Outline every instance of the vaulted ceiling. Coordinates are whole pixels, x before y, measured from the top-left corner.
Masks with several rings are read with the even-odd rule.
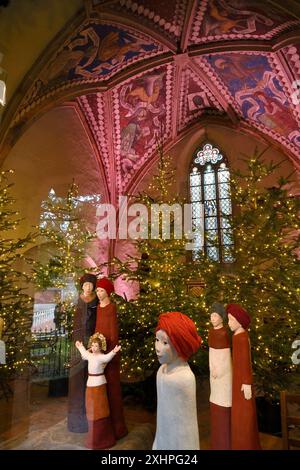
[[[300,108],[296,81],[300,79],[300,10],[298,2],[286,0],[284,7],[281,2],[253,0],[149,0],[136,1],[126,0],[106,1],[86,0],[85,6],[51,42],[28,72],[9,104],[3,117],[0,137],[2,159],[6,155],[22,133],[39,117],[48,110],[63,104],[74,107],[98,158],[112,199],[133,187],[152,162],[155,155],[158,141],[163,141],[166,147],[181,139],[194,127],[209,122],[221,122],[242,132],[255,134],[283,150],[292,160],[296,168],[300,169]]]

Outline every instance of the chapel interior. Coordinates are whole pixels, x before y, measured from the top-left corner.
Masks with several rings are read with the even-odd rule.
[[[51,194],[63,199],[73,181],[83,199],[99,197],[100,202],[118,207],[120,196],[138,195],[149,187],[160,164],[160,149],[169,156],[174,177],[170,184],[175,197],[190,198],[190,181],[194,158],[208,144],[222,155],[230,171],[244,171],[255,152],[262,153],[265,163],[279,165],[263,184],[272,189],[280,177],[289,178],[287,190],[290,198],[300,198],[300,4],[298,0],[121,0],[10,0],[0,2],[0,155],[1,171],[14,170],[11,190],[21,220],[12,237],[23,237],[40,224],[43,204]],[[31,380],[27,377],[0,386],[0,449],[84,449],[83,436],[66,431],[67,394],[61,381],[49,388],[50,380]],[[147,399],[147,391],[155,398],[155,383],[146,381],[137,395],[134,380],[123,377],[122,384],[124,411],[129,434],[116,444],[116,449],[151,449],[156,424],[155,405]],[[132,241],[118,238],[111,240],[95,240],[84,257],[83,268],[88,271],[115,258],[122,260],[134,253]],[[197,404],[201,449],[209,449],[209,381],[207,376],[197,376]],[[259,425],[262,450],[282,450],[279,402],[274,429]],[[115,293],[131,300],[137,292],[120,278],[115,281]],[[48,244],[33,243],[27,253],[37,261],[44,261]],[[27,290],[37,304],[52,304],[54,300],[29,285]],[[42,328],[54,328],[53,316],[44,321]],[[300,381],[295,378],[291,392],[300,393]],[[97,222],[95,211],[88,214],[90,224],[95,227]],[[25,269],[20,261],[16,261],[19,269]],[[201,281],[193,287],[202,290]]]

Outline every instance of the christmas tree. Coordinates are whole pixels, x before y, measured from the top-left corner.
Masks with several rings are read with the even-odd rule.
[[[240,303],[249,313],[252,318],[250,332],[253,366],[256,388],[270,399],[278,398],[279,391],[287,387],[289,382],[295,377],[296,367],[291,360],[293,342],[300,334],[300,314],[299,310],[300,292],[300,264],[297,255],[299,248],[299,222],[300,200],[296,197],[289,196],[288,189],[290,182],[289,178],[279,178],[275,186],[267,187],[266,179],[272,176],[274,179],[280,164],[264,163],[263,156],[256,151],[253,156],[244,160],[247,168],[245,172],[238,171],[233,172],[231,198],[235,212],[234,218],[230,220],[234,241],[233,249],[231,254],[234,260],[231,266],[224,267],[215,265],[206,285],[204,296],[210,295],[213,284],[218,285],[225,303]]]
[[[11,194],[11,188],[14,184],[9,182],[14,170],[9,170],[0,172],[0,230],[1,234],[0,249],[0,316],[4,321],[3,334],[2,338],[6,347],[6,364],[0,364],[0,373],[3,378],[7,379],[14,376],[19,373],[23,372],[31,363],[30,354],[30,345],[31,337],[30,330],[32,322],[32,314],[33,310],[31,297],[26,294],[24,287],[28,281],[28,277],[25,273],[20,271],[19,266],[25,261],[24,250],[27,247],[34,241],[33,234],[29,234],[25,237],[21,238],[15,237],[13,233],[21,223],[18,212],[14,208],[15,200]]]
[[[193,359],[193,365],[199,367],[201,371],[208,372],[207,341],[210,307],[215,300],[225,303],[240,303],[253,317],[250,331],[256,387],[269,398],[278,397],[279,390],[284,389],[293,378],[296,367],[291,360],[293,342],[300,334],[299,302],[300,286],[299,261],[297,257],[299,246],[299,217],[300,203],[298,198],[290,197],[287,190],[289,179],[280,178],[275,186],[268,189],[265,179],[276,174],[279,165],[263,163],[263,155],[256,152],[245,160],[246,172],[233,172],[231,197],[234,209],[234,218],[228,217],[234,243],[230,249],[229,258],[234,262],[225,264],[211,260],[201,251],[193,262],[187,251],[185,238],[176,239],[173,234],[168,240],[161,237],[135,240],[139,256],[125,261],[113,260],[112,277],[122,276],[129,281],[139,283],[139,296],[131,301],[118,299],[123,348],[122,361],[122,371],[128,377],[143,377],[158,365],[154,349],[154,332],[160,312],[178,310],[193,318],[204,341],[203,347]],[[170,196],[173,174],[169,160],[161,155],[158,174],[146,193],[139,194],[136,199],[150,209],[153,204],[184,204],[178,197]],[[188,286],[193,279],[203,283],[203,289],[197,297],[188,291]],[[174,214],[171,218],[171,227],[174,222]],[[149,222],[148,233],[152,229]]]
[[[38,288],[45,289],[50,287],[63,288],[68,293],[57,307],[61,313],[60,326],[65,327],[71,335],[72,321],[76,300],[75,289],[83,270],[83,263],[89,243],[94,239],[95,235],[91,227],[93,222],[91,209],[95,209],[94,204],[100,201],[100,195],[80,197],[78,187],[73,180],[65,197],[58,197],[52,189],[47,199],[42,204],[42,213],[39,228],[39,233],[43,241],[47,243],[47,250],[48,262],[37,261],[33,262],[33,279]]]
[[[155,205],[175,205],[183,211],[185,201],[172,195],[172,181],[174,181],[174,172],[171,166],[171,160],[163,155],[162,149],[160,149],[160,159],[157,173],[147,191],[131,198],[131,203],[143,204],[147,209],[147,214],[141,214],[135,222],[131,221],[129,225],[133,223],[139,223],[143,230],[148,232],[148,237],[141,236],[134,241],[138,255],[134,257],[128,257],[124,262],[114,258],[110,267],[113,279],[120,276],[128,282],[137,282],[139,286],[139,294],[137,298],[129,301],[117,297],[120,326],[120,333],[122,348],[122,372],[127,379],[134,378],[144,378],[152,371],[157,368],[158,364],[154,348],[154,333],[160,313],[170,311],[179,311],[186,314],[195,321],[200,335],[206,337],[209,319],[207,314],[206,305],[211,299],[200,299],[188,291],[188,286],[191,281],[201,278],[203,273],[212,269],[212,262],[200,253],[197,262],[191,263],[187,254],[188,234],[177,237],[176,232],[180,225],[176,225],[178,213],[170,211],[170,234],[163,234],[164,224],[163,217],[157,212],[158,225],[153,218],[153,210],[156,211]],[[207,355],[201,351],[192,359],[192,364],[196,367],[207,369]]]

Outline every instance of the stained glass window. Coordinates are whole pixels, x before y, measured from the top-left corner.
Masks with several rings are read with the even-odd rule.
[[[192,208],[192,227],[196,234],[194,240],[193,260],[196,260],[199,256],[200,251],[204,250],[207,255],[213,260],[228,263],[233,261],[232,252],[233,242],[231,224],[232,208],[230,192],[230,173],[226,159],[220,152],[219,148],[213,147],[210,143],[206,143],[202,149],[196,151],[192,162],[192,166],[190,174],[190,196]]]

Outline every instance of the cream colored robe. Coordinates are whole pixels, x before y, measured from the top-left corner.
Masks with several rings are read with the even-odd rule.
[[[162,364],[157,373],[157,423],[156,434],[153,446],[153,450],[200,450],[198,423],[197,418],[196,393],[196,384],[195,377],[187,362],[183,362],[182,365],[178,366],[168,373],[166,364]]]

